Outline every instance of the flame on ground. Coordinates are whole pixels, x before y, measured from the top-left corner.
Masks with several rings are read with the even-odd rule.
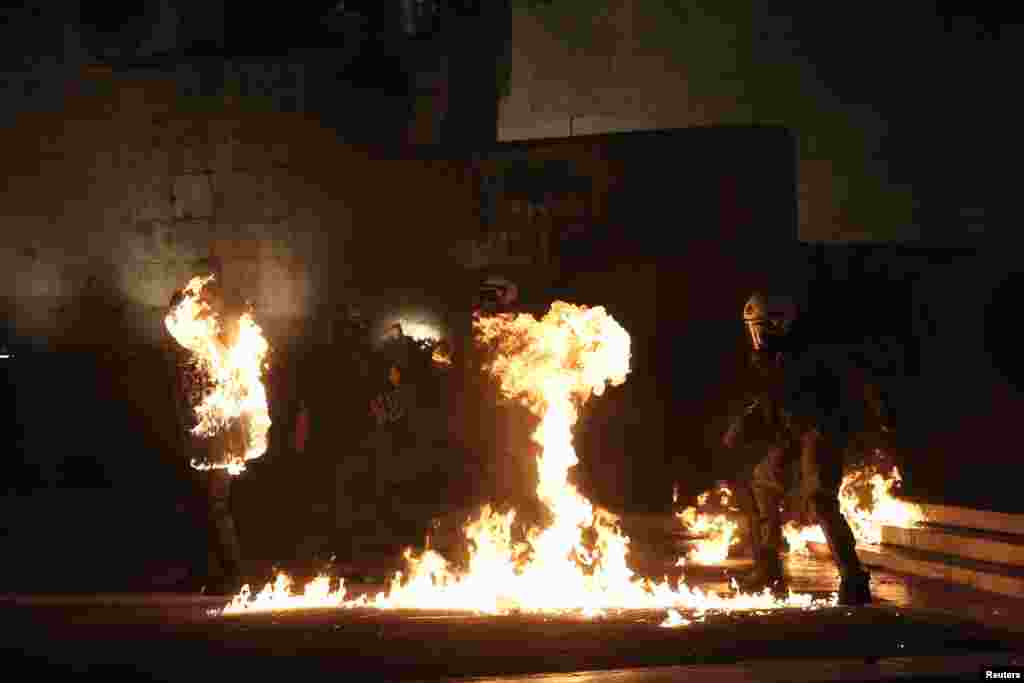
[[[298,595],[291,592],[292,581],[287,575],[279,573],[273,583],[268,583],[261,592],[253,596],[248,585],[223,609],[222,614],[234,614],[250,611],[271,611],[304,609],[328,607],[339,607],[344,605],[346,593],[343,580],[339,580],[339,585],[337,589],[332,590],[330,576],[319,576],[307,584],[303,593]]]
[[[708,491],[698,496],[697,507],[688,507],[677,515],[685,529],[691,534],[699,537],[693,543],[687,555],[689,561],[702,565],[713,565],[723,563],[728,557],[731,547],[740,541],[737,534],[738,524],[723,512],[717,514],[705,512],[699,512],[697,508],[706,506],[710,497],[714,491]],[[723,486],[718,489],[717,501],[722,508],[728,508],[732,494],[731,489]]]
[[[793,521],[785,523],[783,530],[783,534],[788,546],[789,553],[807,555],[810,551],[807,544],[811,543],[826,544],[826,539],[823,531],[819,525],[814,525],[802,526]]]
[[[626,562],[630,539],[621,533],[616,516],[592,504],[569,481],[569,471],[578,463],[572,432],[580,407],[592,396],[601,396],[607,385],[622,385],[629,371],[630,336],[602,307],[586,308],[557,301],[540,321],[528,315],[503,315],[478,319],[474,324],[481,341],[495,349],[494,359],[488,369],[500,382],[502,393],[528,406],[541,420],[532,438],[539,444],[537,495],[550,514],[550,525],[527,530],[524,541],[513,541],[515,510],[502,514],[487,506],[464,529],[470,548],[468,567],[458,568],[432,549],[418,555],[406,550],[407,571],[396,573],[388,590],[373,597],[347,601],[337,594],[325,594],[322,582],[306,588],[319,598],[291,595],[287,578],[281,578],[254,598],[239,596],[229,605],[232,612],[281,609],[293,599],[299,607],[324,606],[465,610],[493,614],[516,612],[575,612],[590,618],[610,609],[728,610],[827,605],[802,594],[778,599],[769,594],[722,596],[685,585],[636,577]]]
[[[671,628],[689,625],[692,621],[683,617],[678,611],[670,608],[667,612],[667,616],[664,622],[659,625],[663,627]]]
[[[432,362],[441,367],[448,367],[452,365],[452,358],[450,346],[446,342],[442,341],[435,346],[431,354]]]
[[[848,521],[859,545],[876,545],[881,543],[882,526],[891,526],[909,528],[927,519],[920,506],[902,501],[893,495],[893,491],[902,480],[898,468],[894,467],[886,478],[874,465],[851,472],[844,476],[839,495],[841,510]],[[791,553],[805,554],[809,552],[807,542],[827,543],[820,525],[802,526],[790,521],[783,529]]]
[[[246,461],[260,457],[267,450],[267,438],[271,422],[269,415],[266,391],[262,381],[263,363],[269,348],[260,328],[249,313],[242,314],[235,325],[225,331],[218,315],[202,297],[203,288],[213,280],[212,276],[193,278],[183,290],[183,299],[165,316],[165,326],[177,342],[197,358],[201,369],[212,382],[214,388],[194,410],[199,422],[192,432],[198,436],[210,437],[237,424],[242,426],[245,443],[227,445],[237,451],[224,454],[223,462],[214,463],[191,463],[197,469],[223,468],[236,475],[244,470]]]

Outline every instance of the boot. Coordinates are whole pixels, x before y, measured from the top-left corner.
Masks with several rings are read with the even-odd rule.
[[[774,595],[784,595],[786,591],[786,584],[782,561],[777,551],[773,549],[760,549],[755,558],[755,566],[752,570],[737,580],[741,593],[760,593],[769,587]]]
[[[840,511],[837,500],[830,497],[817,497],[811,502],[815,504],[815,514],[825,536],[833,558],[837,565],[841,577],[838,599],[839,604],[845,606],[857,606],[870,604],[871,600],[869,580],[870,576],[861,564],[856,552],[856,540],[847,521]]]
[[[844,606],[862,606],[870,604],[872,600],[870,589],[870,576],[868,571],[861,570],[842,576],[838,594],[838,604]]]

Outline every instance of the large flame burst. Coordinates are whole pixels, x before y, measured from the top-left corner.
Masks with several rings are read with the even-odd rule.
[[[291,595],[288,577],[280,577],[254,597],[247,588],[224,609],[224,613],[311,607],[358,607],[468,610],[485,613],[570,611],[592,617],[611,609],[681,609],[697,611],[822,606],[807,595],[790,594],[787,599],[777,599],[769,594],[722,596],[686,586],[636,577],[627,565],[629,538],[621,534],[616,517],[591,503],[569,481],[569,470],[578,463],[572,432],[580,406],[592,396],[601,396],[607,385],[622,385],[629,371],[630,336],[602,307],[588,308],[555,301],[547,315],[538,320],[528,315],[503,315],[476,320],[475,327],[480,340],[496,352],[488,370],[500,381],[501,392],[529,407],[541,420],[532,437],[539,446],[537,495],[550,514],[551,521],[545,528],[529,528],[522,542],[513,542],[514,510],[502,515],[488,506],[464,528],[470,548],[469,564],[461,571],[433,549],[418,555],[406,550],[407,572],[395,574],[388,591],[347,601],[343,585],[331,593],[323,576],[309,585],[304,595]],[[665,625],[683,625],[690,622],[673,612]]]
[[[165,316],[165,326],[178,343],[193,354],[203,372],[211,381],[213,388],[194,409],[198,422],[192,431],[195,435],[208,438],[236,424],[242,424],[245,442],[237,446],[238,452],[225,453],[222,459],[215,463],[192,462],[192,466],[198,469],[224,468],[234,475],[243,472],[246,462],[259,457],[267,450],[267,437],[271,423],[269,415],[266,391],[262,381],[263,363],[269,348],[260,328],[249,313],[241,314],[236,325],[224,330],[218,314],[202,297],[203,288],[212,281],[214,276],[195,277],[184,287],[182,300]]]

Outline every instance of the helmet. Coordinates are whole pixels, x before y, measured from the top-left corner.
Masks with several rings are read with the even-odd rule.
[[[797,308],[792,299],[782,296],[773,296],[755,293],[746,302],[743,312],[743,319],[754,351],[771,351],[778,347],[778,342],[787,336],[797,315]]]
[[[479,300],[481,307],[495,309],[508,307],[515,303],[518,297],[518,289],[515,283],[500,277],[494,276],[487,278],[481,285],[479,291]]]

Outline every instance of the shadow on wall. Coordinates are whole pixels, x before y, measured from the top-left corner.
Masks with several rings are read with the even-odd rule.
[[[115,285],[96,275],[90,275],[80,291],[58,309],[58,327],[55,334],[54,346],[59,349],[82,347],[116,346],[141,342],[141,339],[132,339],[131,326],[126,325],[125,315],[128,303]]]
[[[57,326],[51,337],[50,352],[20,355],[12,369],[14,389],[18,397],[19,416],[24,432],[22,455],[44,473],[43,480],[51,484],[76,488],[135,486],[139,477],[145,478],[165,469],[172,459],[174,418],[169,370],[163,350],[148,339],[126,313],[130,304],[113,284],[99,275],[89,275],[80,292],[57,309]]]

